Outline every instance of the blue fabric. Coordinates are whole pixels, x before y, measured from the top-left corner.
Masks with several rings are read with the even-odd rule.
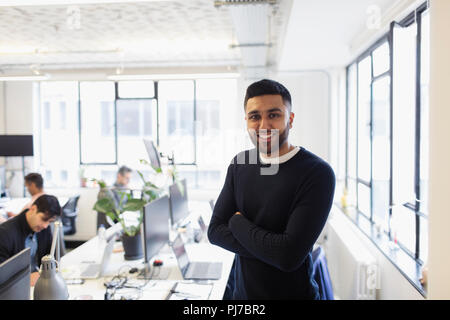
[[[232,300],[235,286],[235,276],[234,278],[235,270],[235,266],[236,256],[235,256],[229,276],[224,294],[223,299],[224,300]]]
[[[313,268],[313,278],[317,283],[319,287],[320,300],[334,300],[332,285],[328,270],[326,258],[323,250],[320,246],[312,252]]]
[[[33,234],[28,235],[26,239],[25,240],[25,248],[30,248],[31,264],[31,272],[34,272],[39,270],[39,266],[37,266],[37,263],[36,254],[38,246],[36,233],[31,233]]]

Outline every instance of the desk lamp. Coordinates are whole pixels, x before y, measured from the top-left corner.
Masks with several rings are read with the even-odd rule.
[[[67,300],[69,296],[67,286],[59,270],[59,265],[60,255],[58,242],[58,238],[60,225],[60,221],[55,221],[54,226],[53,239],[50,254],[43,257],[42,256],[40,270],[40,276],[35,285],[34,292],[34,300]],[[59,250],[56,250],[57,260],[54,255],[55,251],[57,245]]]

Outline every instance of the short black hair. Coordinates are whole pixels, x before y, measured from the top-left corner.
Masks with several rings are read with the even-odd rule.
[[[37,188],[42,189],[43,187],[43,182],[44,184],[43,177],[38,173],[30,173],[24,177],[25,182],[32,183],[34,183],[35,184]]]
[[[50,219],[57,215],[57,217],[61,216],[61,207],[59,203],[59,202],[55,196],[43,194],[34,201],[32,205],[36,205],[37,207],[38,212],[43,213],[46,215],[47,219]]]
[[[125,166],[121,166],[118,171],[118,174],[121,174],[122,176],[126,174],[127,173],[132,172],[132,169],[128,168],[130,167]]]
[[[248,100],[254,97],[265,95],[281,95],[284,103],[288,105],[285,106],[290,110],[292,105],[291,96],[287,88],[280,83],[276,81],[268,79],[264,79],[259,81],[252,83],[247,89],[244,101],[244,110],[246,106],[248,101]]]

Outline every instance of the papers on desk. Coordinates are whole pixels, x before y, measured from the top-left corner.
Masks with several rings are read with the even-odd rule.
[[[167,300],[208,300],[213,286],[212,284],[208,284],[188,283],[177,282],[172,288],[169,293],[166,299]]]

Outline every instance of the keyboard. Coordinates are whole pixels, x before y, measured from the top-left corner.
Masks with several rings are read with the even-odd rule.
[[[89,264],[85,269],[80,275],[83,279],[83,277],[94,278],[98,276],[100,271],[100,264]]]
[[[205,279],[212,277],[210,276],[215,276],[220,274],[221,268],[221,264],[219,263],[201,262],[195,262],[191,264],[190,264],[189,268],[186,274],[186,277],[204,278]]]
[[[210,267],[211,269],[212,264],[207,262],[195,262],[191,268],[192,270],[191,272],[194,274],[202,274],[200,275],[208,274]]]

